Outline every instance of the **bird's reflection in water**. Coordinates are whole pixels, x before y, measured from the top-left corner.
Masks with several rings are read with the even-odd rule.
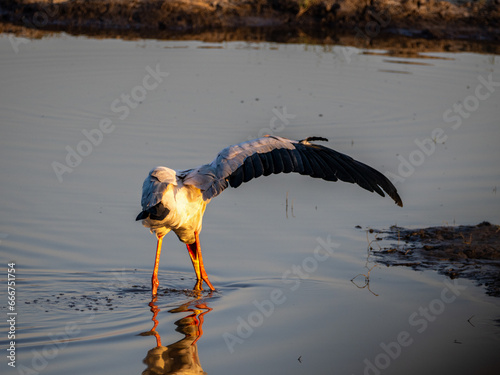
[[[176,331],[186,335],[183,339],[167,346],[162,346],[160,334],[155,330],[158,325],[157,314],[161,311],[156,304],[156,297],[149,304],[153,315],[152,319],[154,324],[152,330],[141,335],[154,335],[156,338],[156,347],[148,351],[147,355],[143,362],[147,365],[147,369],[142,372],[143,375],[170,374],[206,374],[203,370],[200,363],[198,355],[197,342],[201,337],[203,333],[202,328],[205,314],[212,310],[202,299],[198,299],[188,302],[168,311],[171,313],[188,313],[190,314],[176,321]]]

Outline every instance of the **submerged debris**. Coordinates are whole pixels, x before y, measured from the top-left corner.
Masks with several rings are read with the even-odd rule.
[[[476,281],[478,285],[484,285],[487,295],[500,296],[500,226],[491,224],[487,221],[474,226],[445,226],[416,229],[408,229],[394,226],[388,231],[380,231],[379,234],[386,234],[384,239],[397,240],[398,243],[390,247],[381,247],[377,250],[373,249],[373,254],[379,257],[377,262],[389,266],[406,266],[417,270],[432,269],[451,278],[465,278]]]

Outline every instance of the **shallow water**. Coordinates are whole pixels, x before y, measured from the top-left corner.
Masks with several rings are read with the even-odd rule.
[[[485,295],[483,289],[466,280],[449,280],[434,272],[376,266],[367,250],[366,228],[386,228],[394,224],[409,227],[500,222],[499,87],[484,81],[500,82],[498,55],[434,53],[412,58],[393,57],[382,51],[305,45],[98,40],[62,36],[20,43],[16,54],[7,35],[0,39],[1,114],[0,161],[0,254],[1,264],[16,263],[16,368],[9,367],[5,352],[1,357],[2,374],[151,373],[161,368],[213,374],[281,373],[352,374],[492,373],[499,365],[500,334],[498,300]],[[134,219],[139,210],[141,184],[151,167],[162,164],[181,170],[211,161],[223,147],[268,133],[298,139],[313,135],[330,138],[329,146],[369,164],[394,178],[405,208],[349,184],[324,182],[296,175],[270,176],[225,192],[208,206],[201,239],[207,271],[218,292],[193,295],[194,275],[185,248],[173,235],[166,236],[160,267],[160,294],[155,304],[150,306],[150,281],[156,239]],[[7,294],[3,292],[2,315],[9,317]],[[1,334],[2,348],[9,347],[6,333]],[[369,288],[361,275],[367,273],[371,268]]]

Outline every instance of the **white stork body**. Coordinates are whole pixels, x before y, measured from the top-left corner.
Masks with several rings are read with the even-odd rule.
[[[206,207],[210,199],[204,200],[201,190],[193,185],[185,184],[176,176],[177,172],[165,167],[156,167],[150,172],[148,182],[155,184],[155,177],[165,188],[162,192],[161,200],[157,202],[155,198],[153,206],[160,203],[168,212],[163,219],[157,218],[154,219],[150,216],[143,220],[143,225],[150,228],[155,232],[157,236],[163,236],[171,230],[175,233],[182,242],[187,244],[191,244],[195,242],[194,232],[198,233],[201,231],[203,215]],[[166,175],[176,177],[169,182],[164,178]],[[153,186],[153,191],[156,191],[157,186]],[[147,187],[147,191],[151,191],[151,187]]]
[[[158,240],[157,252],[152,280],[153,295],[156,295],[158,284],[157,274],[162,240],[165,234],[172,230],[182,242],[186,243],[197,277],[196,290],[201,290],[202,282],[206,282],[210,289],[214,290],[204,269],[198,235],[201,231],[203,215],[207,204],[229,186],[236,187],[254,178],[271,174],[294,172],[329,181],[339,180],[358,184],[365,189],[383,196],[385,191],[401,207],[402,203],[396,189],[386,177],[374,169],[343,154],[323,146],[309,143],[316,140],[327,141],[323,138],[311,137],[301,141],[295,141],[275,136],[269,136],[227,147],[219,153],[213,162],[193,169],[177,171],[164,167],[157,167],[151,170],[144,182],[141,202],[143,210],[136,218],[156,233]]]

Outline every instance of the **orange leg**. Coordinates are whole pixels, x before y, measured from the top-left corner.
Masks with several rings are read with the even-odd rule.
[[[204,302],[203,304],[199,304],[194,307],[196,307],[200,309],[205,309],[208,311],[205,311],[198,315],[199,325],[198,323],[197,337],[193,343],[191,344],[193,345],[200,339],[203,334],[203,330],[202,328],[204,321],[204,315],[213,310],[213,309],[208,307]]]
[[[153,297],[151,302],[149,303],[150,309],[150,310],[153,314],[152,320],[154,324],[153,328],[148,332],[150,332],[156,337],[157,347],[161,347],[161,339],[160,335],[156,332],[156,329],[159,323],[157,319],[156,318],[160,310],[157,306],[156,303],[156,297]]]
[[[158,271],[160,258],[163,235],[158,238],[156,253],[154,268],[152,278],[152,293],[153,297],[157,295],[157,291],[159,284],[158,276]]]
[[[197,278],[197,282],[193,290],[202,290],[202,284],[204,280],[207,285],[213,292],[215,289],[209,280],[206,272],[204,267],[199,238],[198,232],[195,232],[195,243],[186,245],[194,268]]]

